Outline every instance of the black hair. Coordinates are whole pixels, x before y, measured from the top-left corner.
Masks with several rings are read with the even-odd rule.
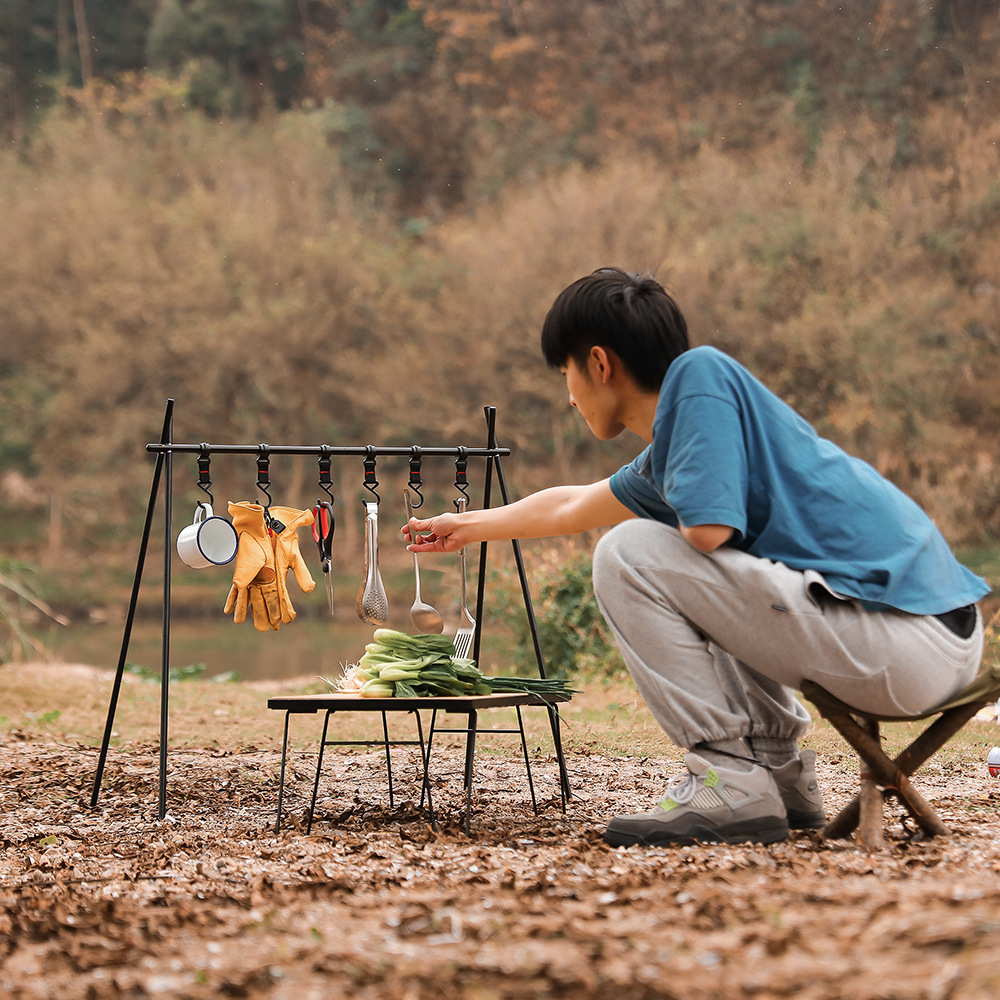
[[[546,363],[553,368],[561,368],[571,359],[580,367],[585,369],[587,354],[594,345],[614,351],[630,375],[641,388],[657,392],[670,363],[690,347],[686,322],[676,302],[655,279],[614,268],[602,268],[572,283],[560,293],[547,314],[541,333],[541,348]]]

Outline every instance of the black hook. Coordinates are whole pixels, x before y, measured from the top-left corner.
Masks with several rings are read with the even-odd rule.
[[[421,491],[422,487],[421,472],[421,453],[422,449],[415,445],[411,447],[411,453],[409,461],[409,475],[408,486],[417,497],[419,501],[410,503],[411,509],[419,509],[425,501]]]
[[[364,488],[374,496],[376,504],[380,504],[380,497],[377,492],[377,488],[379,484],[375,474],[376,464],[376,448],[372,445],[366,445],[366,456],[364,459]]]
[[[320,446],[320,455],[318,460],[319,474],[318,485],[325,491],[329,498],[331,505],[335,499],[332,490],[331,465],[331,457],[333,450],[331,446],[325,444]]]
[[[209,503],[214,508],[214,499],[210,488],[212,484],[210,476],[210,452],[208,443],[202,441],[197,461],[198,469],[198,487],[206,493],[208,497]]]
[[[454,484],[461,494],[466,504],[469,503],[467,470],[468,464],[468,449],[462,445],[457,448],[458,456],[455,461],[456,471],[456,475]],[[456,508],[461,509],[459,498],[454,501]]]
[[[269,445],[262,443],[258,446],[257,469],[257,477],[256,486],[263,492],[267,499],[265,506],[265,510],[271,506],[272,500],[270,493],[269,461]]]

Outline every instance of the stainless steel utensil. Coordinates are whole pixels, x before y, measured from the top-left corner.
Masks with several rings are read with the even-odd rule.
[[[422,601],[418,560],[416,551],[413,555],[415,579],[415,598],[410,610],[411,621],[422,634],[442,633],[444,623],[441,614],[432,606]],[[404,488],[403,494],[408,520],[413,517],[413,510],[409,490]],[[415,544],[417,540],[415,536],[411,539]]]
[[[458,658],[467,658],[471,650],[476,628],[476,621],[471,615],[467,607],[466,560],[466,551],[464,546],[459,552],[461,591],[460,623],[453,640]],[[462,497],[454,501],[459,514],[464,513],[468,502],[466,498]]]
[[[377,627],[385,626],[388,619],[388,603],[378,567],[378,504],[373,502],[366,502],[365,577],[356,600],[356,608],[358,616],[361,620]]]

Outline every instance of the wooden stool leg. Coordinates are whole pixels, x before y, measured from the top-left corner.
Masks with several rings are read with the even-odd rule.
[[[866,762],[862,758],[860,764],[861,776],[860,781],[861,787],[859,801],[859,817],[857,833],[857,841],[865,850],[876,851],[882,849],[883,807],[883,797],[877,781]],[[874,741],[880,742],[879,723],[873,720],[861,720],[861,726]]]
[[[877,790],[879,785],[898,797],[927,836],[947,836],[950,832],[937,816],[930,804],[913,786],[903,768],[885,756],[878,735],[878,723],[868,720],[857,720],[842,713],[830,713],[827,717],[862,758],[862,790],[857,799],[842,811],[823,831],[823,837],[830,839],[848,834],[857,815],[858,840],[865,846],[876,841],[871,831],[876,822],[881,826],[881,801],[885,796]],[[866,795],[869,822],[862,835],[865,818],[862,814]],[[918,756],[922,756],[925,751],[922,747]],[[875,799],[877,792],[879,796],[878,804]]]
[[[827,823],[820,833],[823,839],[845,838],[856,830],[858,843],[876,851],[882,842],[882,815],[884,800],[891,795],[897,797],[927,837],[946,836],[951,833],[929,803],[910,782],[909,777],[968,722],[988,701],[986,690],[977,680],[967,691],[973,696],[973,701],[961,701],[941,710],[936,719],[893,760],[887,757],[881,744],[878,722],[858,714],[815,684],[803,682],[803,694],[815,704],[821,716],[831,724],[857,753],[861,762],[861,779],[859,793]]]

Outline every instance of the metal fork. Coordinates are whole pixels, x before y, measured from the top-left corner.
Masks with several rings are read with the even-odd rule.
[[[461,588],[461,600],[460,623],[453,640],[458,658],[467,658],[471,650],[476,628],[476,621],[471,615],[467,607],[466,560],[466,551],[464,546],[459,552],[459,557]],[[467,498],[462,497],[454,501],[459,514],[464,513],[468,502]]]

